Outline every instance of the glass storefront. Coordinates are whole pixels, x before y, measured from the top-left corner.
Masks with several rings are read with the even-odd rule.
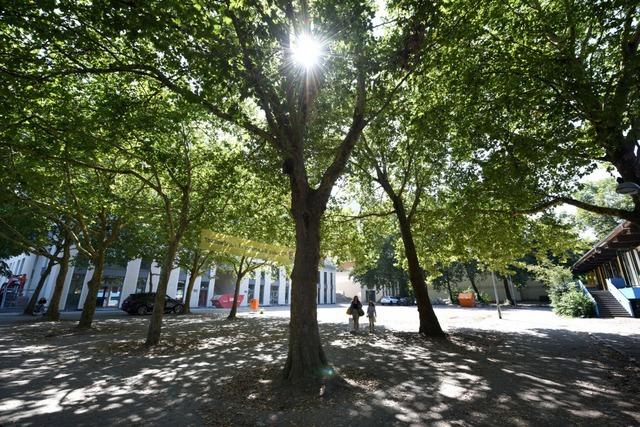
[[[74,310],[79,308],[78,305],[80,301],[81,294],[89,264],[87,258],[79,255],[74,261],[74,268],[67,295],[65,306],[65,310]]]
[[[142,259],[140,267],[136,284],[136,289],[135,293],[151,292],[150,288],[147,287],[150,285],[151,275],[151,266],[152,262],[149,260]]]
[[[270,300],[270,305],[277,305],[278,301],[280,281],[280,271],[278,267],[271,266],[271,277]]]
[[[119,307],[126,270],[126,266],[118,266],[110,265],[105,268],[103,275],[102,286],[98,294],[97,301],[97,307]]]
[[[210,281],[207,272],[206,276],[203,276],[200,286],[199,296],[198,303],[198,307],[206,307],[207,305],[207,301],[208,291],[210,283]]]

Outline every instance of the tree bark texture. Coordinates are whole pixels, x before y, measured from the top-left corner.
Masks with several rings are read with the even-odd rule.
[[[45,319],[51,321],[58,321],[60,317],[59,308],[61,298],[69,266],[71,241],[67,238],[63,244],[62,256],[59,262],[60,267],[57,276],[53,294],[49,302],[49,306],[45,315]]]
[[[202,257],[199,252],[196,252],[189,272],[189,278],[185,294],[184,303],[184,314],[191,314],[190,306],[191,296],[197,276],[199,275],[201,264],[200,266],[200,261]]]
[[[510,290],[508,281],[507,277],[502,277],[503,284],[505,291],[507,300],[509,301],[510,305],[514,305],[514,300]]]
[[[106,248],[99,250],[96,255],[92,260],[94,267],[94,271],[92,277],[88,283],[88,290],[87,294],[78,326],[81,329],[90,329],[95,314],[97,302],[97,296],[100,289],[104,269]]]
[[[146,343],[147,346],[153,346],[158,344],[160,340],[162,324],[162,320],[164,315],[164,309],[169,278],[172,270],[179,243],[180,237],[175,237],[170,243],[165,254],[162,264],[154,302],[154,306],[149,325]]]
[[[324,209],[314,204],[313,198],[307,197],[297,197],[294,192],[292,199],[292,212],[294,217],[296,230],[296,249],[292,277],[291,302],[291,317],[289,327],[289,351],[284,370],[284,378],[292,383],[320,379],[324,374],[328,365],[327,359],[321,343],[317,319],[317,291],[318,269],[320,257],[320,223]]]
[[[419,333],[427,336],[442,337],[445,335],[434,311],[429,298],[428,291],[422,268],[421,268],[412,234],[410,222],[406,214],[406,210],[400,197],[394,196],[392,200],[396,213],[403,243],[409,271],[409,276],[416,298],[418,306],[420,326],[419,327]]]
[[[238,300],[240,287],[241,286],[241,282],[244,276],[244,272],[240,269],[238,274],[237,275],[235,284],[234,295],[233,303],[229,314],[227,318],[229,320],[235,319],[236,318],[237,310],[237,305],[236,301]],[[242,264],[241,267],[242,269]]]
[[[45,283],[50,274],[52,269],[56,262],[53,258],[49,258],[46,268],[40,277],[36,287],[27,305],[24,310],[23,314],[29,315],[33,315],[35,307]]]
[[[479,301],[484,302],[484,301],[476,284],[475,279],[475,275],[471,273],[470,274],[469,268],[468,269],[465,265],[465,271],[469,280],[478,300]]]

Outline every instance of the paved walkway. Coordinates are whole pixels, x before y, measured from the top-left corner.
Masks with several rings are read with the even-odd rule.
[[[31,318],[5,317],[0,329],[0,425],[34,425],[77,426],[105,425],[194,426],[210,425],[455,426],[495,425],[506,426],[573,425],[603,426],[640,425],[640,414],[635,403],[638,395],[638,367],[604,347],[592,337],[638,345],[640,322],[636,319],[563,319],[544,309],[505,310],[501,321],[491,309],[436,308],[436,313],[451,335],[448,341],[422,339],[409,332],[417,329],[416,307],[379,307],[378,333],[349,334],[345,306],[321,307],[318,311],[324,348],[330,362],[355,389],[333,400],[289,401],[277,399],[269,386],[282,368],[287,350],[287,308],[266,308],[263,315],[241,312],[239,321],[227,322],[210,310],[195,316],[166,316],[161,345],[150,352],[141,348],[149,318],[102,311],[92,331],[79,333],[73,329],[74,321],[38,322]]]

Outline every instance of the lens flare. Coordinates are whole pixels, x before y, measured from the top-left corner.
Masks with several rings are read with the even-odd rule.
[[[323,54],[322,44],[312,36],[306,33],[301,33],[292,41],[291,48],[293,61],[298,65],[305,68],[307,70],[311,69],[317,66]]]

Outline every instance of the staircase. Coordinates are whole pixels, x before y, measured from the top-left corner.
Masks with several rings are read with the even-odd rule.
[[[596,301],[599,311],[599,317],[632,317],[613,296],[609,291],[595,290],[589,290],[589,291]]]

